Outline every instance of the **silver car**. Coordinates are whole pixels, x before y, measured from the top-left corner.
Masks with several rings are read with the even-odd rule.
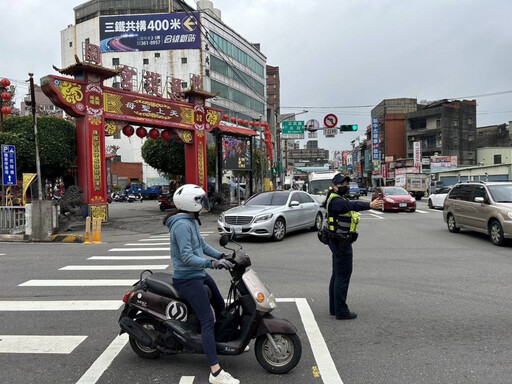
[[[223,212],[218,219],[217,224],[219,234],[234,232],[236,235],[250,236],[269,237],[276,241],[282,240],[287,233],[297,230],[304,229],[321,230],[324,214],[319,202],[309,194],[302,191],[289,190],[285,191],[264,192],[254,195],[242,205]]]

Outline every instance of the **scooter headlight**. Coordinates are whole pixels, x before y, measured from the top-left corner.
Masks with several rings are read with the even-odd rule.
[[[271,293],[268,298],[267,300],[269,305],[272,309],[275,309],[277,307],[277,303],[275,298],[273,294]]]

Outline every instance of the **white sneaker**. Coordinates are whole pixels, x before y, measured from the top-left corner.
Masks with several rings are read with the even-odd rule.
[[[230,374],[223,370],[218,374],[220,375],[215,376],[214,377],[212,373],[210,373],[209,378],[209,383],[212,384],[238,384],[241,382],[237,379],[233,378]]]

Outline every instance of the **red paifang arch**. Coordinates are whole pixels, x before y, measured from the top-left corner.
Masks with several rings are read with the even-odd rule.
[[[205,106],[205,100],[216,95],[192,89],[184,93],[189,102],[172,100],[104,86],[103,81],[120,73],[122,69],[113,70],[99,65],[80,62],[76,57],[76,63],[64,69],[56,69],[62,74],[74,76],[73,79],[50,75],[41,79],[42,90],[56,105],[72,116],[76,117],[79,180],[79,185],[84,191],[83,203],[87,208],[88,215],[108,220],[105,148],[105,135],[112,135],[128,124],[148,126],[174,131],[174,137],[185,142],[186,182],[198,184],[207,192],[206,133],[218,127],[223,111]]]

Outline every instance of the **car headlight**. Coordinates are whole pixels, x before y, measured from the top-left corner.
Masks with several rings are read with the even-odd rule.
[[[266,213],[268,214],[263,214],[256,217],[255,223],[260,222],[267,221],[271,219],[273,215],[274,214]]]
[[[512,218],[512,211],[509,211],[507,214],[507,215],[511,220]]]
[[[395,202],[392,198],[386,197],[384,199],[386,202],[393,203]]]
[[[415,202],[417,200],[414,198],[415,197],[411,198],[411,202]]]
[[[219,221],[224,222],[224,213],[221,213],[219,217]]]

